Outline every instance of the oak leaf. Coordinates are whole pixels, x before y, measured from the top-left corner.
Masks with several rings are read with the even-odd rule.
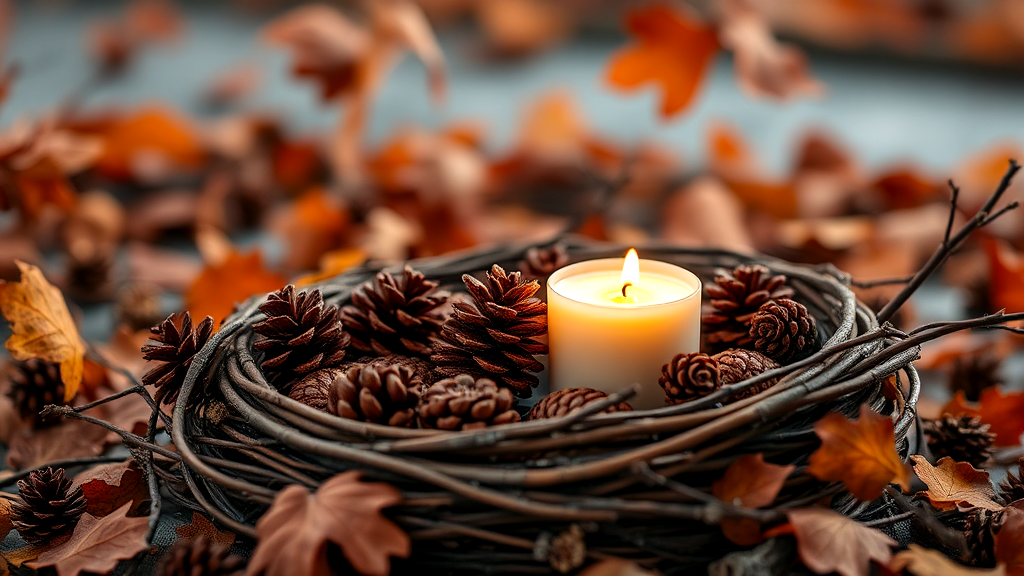
[[[207,316],[222,320],[232,312],[235,304],[243,301],[254,294],[267,293],[279,289],[288,282],[286,277],[263,268],[262,256],[258,249],[244,255],[232,250],[220,265],[207,265],[195,279],[184,295],[186,307],[192,315],[199,318]]]
[[[338,475],[325,482],[312,494],[302,486],[292,485],[280,491],[271,507],[256,524],[256,531],[259,539],[247,570],[246,575],[285,576],[295,574],[330,574],[327,551],[329,543],[337,545],[356,572],[368,576],[386,576],[390,571],[390,556],[409,557],[411,541],[401,529],[381,514],[382,509],[399,504],[402,500],[401,492],[388,484],[359,482],[360,472],[350,471]]]
[[[956,416],[965,414],[979,417],[983,423],[990,425],[989,432],[996,435],[994,442],[995,446],[1009,447],[1018,445],[1024,429],[1024,392],[1003,392],[1000,386],[992,386],[983,390],[977,403],[967,402],[964,391],[958,391],[950,401],[943,407],[942,412],[947,412]]]
[[[718,51],[719,43],[715,29],[705,24],[688,12],[663,2],[656,2],[628,12],[625,18],[625,25],[628,31],[637,38],[637,43],[621,50],[612,57],[606,69],[606,77],[612,86],[627,90],[632,90],[646,83],[655,83],[661,88],[662,96],[660,113],[663,118],[668,118],[684,110],[692,101],[712,59]]]
[[[69,402],[75,395],[82,381],[83,371],[84,346],[61,292],[47,281],[40,270],[36,267],[19,261],[17,265],[21,272],[21,282],[0,281],[0,309],[10,325],[12,334],[6,342],[7,349],[16,360],[36,358],[60,364],[60,374],[65,386],[64,403]]]
[[[208,519],[203,515],[194,511],[192,522],[189,524],[180,526],[174,530],[180,538],[188,540],[196,540],[203,538],[212,543],[220,545],[226,548],[230,548],[234,544],[236,536],[233,532],[221,531]]]
[[[907,573],[917,576],[1006,576],[1005,566],[1000,565],[992,569],[981,569],[967,567],[954,562],[941,552],[924,548],[916,544],[909,544],[909,549],[897,553],[888,566],[889,570],[899,573]]]
[[[65,542],[44,552],[35,560],[26,564],[31,568],[38,569],[51,566],[55,568],[59,576],[77,576],[84,572],[103,574],[113,571],[119,561],[129,559],[149,548],[146,538],[148,519],[143,517],[137,518],[126,517],[130,505],[126,504],[115,512],[103,518],[98,518],[87,513],[82,516],[69,539]]]
[[[1009,505],[1005,510],[1002,524],[995,536],[994,547],[994,554],[996,563],[1005,567],[1007,576],[1024,576],[1024,511]]]
[[[810,569],[819,574],[837,573],[841,576],[869,576],[871,560],[886,565],[892,557],[891,548],[897,546],[897,542],[877,529],[871,528],[829,509],[817,508],[789,510],[787,515],[797,542],[797,548],[801,561]]]
[[[928,486],[928,490],[923,493],[935,508],[941,510],[954,510],[960,507],[979,507],[996,511],[1000,510],[1004,507],[994,501],[995,495],[994,489],[990,481],[988,472],[976,469],[970,463],[964,462],[957,462],[948,456],[940,459],[937,466],[932,466],[922,455],[912,455],[914,473]]]
[[[905,489],[909,489],[909,470],[896,451],[894,428],[892,421],[887,417],[875,413],[867,403],[861,406],[859,419],[853,422],[839,413],[831,412],[814,424],[814,429],[823,444],[811,455],[808,473],[823,481],[842,481],[853,496],[860,500],[872,500],[880,497],[886,485],[895,482]]]
[[[82,472],[75,477],[74,484],[81,487],[86,497],[87,507],[86,512],[96,517],[104,517],[130,503],[128,515],[138,516],[143,506],[150,498],[147,481],[137,463],[133,459],[127,461],[100,465]]]
[[[781,466],[765,462],[762,453],[744,455],[735,460],[727,469],[722,478],[712,483],[712,494],[721,501],[748,508],[758,508],[770,505],[781,490],[786,479],[796,467],[791,465]],[[758,543],[761,539],[760,524],[753,519],[725,518],[720,525],[725,536],[735,543],[746,546]]]

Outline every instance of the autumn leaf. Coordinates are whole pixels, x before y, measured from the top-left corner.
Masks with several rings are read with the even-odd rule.
[[[279,274],[268,271],[263,267],[261,254],[257,249],[245,255],[233,250],[220,265],[208,265],[199,274],[185,293],[185,306],[194,317],[201,318],[207,316],[222,320],[232,313],[235,304],[243,301],[255,294],[268,293],[278,289],[287,283],[287,278]]]
[[[145,538],[148,524],[148,518],[130,518],[126,517],[130,504],[126,504],[113,513],[100,519],[87,513],[82,516],[69,539],[65,542],[44,552],[34,561],[27,563],[27,566],[37,569],[54,566],[59,576],[77,576],[84,572],[104,574],[111,572],[117,565],[119,561],[129,559],[149,548]]]
[[[487,40],[489,51],[499,57],[520,57],[536,53],[549,48],[559,43],[571,32],[573,19],[567,4],[558,2],[549,2],[542,0],[491,0],[476,3],[476,12],[480,26]]]
[[[316,268],[322,255],[343,245],[348,234],[351,217],[347,208],[341,200],[322,189],[313,189],[303,194],[291,204],[272,227],[287,245],[285,260],[292,270],[307,270]]]
[[[762,453],[744,455],[735,460],[727,469],[722,478],[712,483],[712,494],[724,502],[748,508],[758,508],[770,505],[775,499],[789,474],[796,468],[792,465],[782,466],[765,462]],[[760,524],[752,519],[726,518],[720,523],[725,536],[735,543],[746,546],[758,543],[761,539]]]
[[[82,472],[74,478],[74,484],[82,488],[88,504],[86,512],[96,517],[104,517],[118,510],[127,504],[131,504],[128,511],[131,516],[138,516],[143,505],[150,498],[147,481],[137,463],[133,460],[101,465]]]
[[[355,571],[366,576],[386,576],[390,571],[390,556],[409,557],[410,539],[401,529],[381,514],[381,509],[401,503],[402,495],[393,487],[384,483],[365,483],[359,481],[361,473],[350,471],[338,475],[325,482],[312,495],[302,486],[290,485],[279,492],[272,506],[257,523],[256,530],[259,539],[247,570],[246,575],[287,576],[295,574],[329,574],[327,547],[332,543],[338,546]]]
[[[628,12],[626,16],[625,25],[628,31],[637,38],[637,43],[621,50],[612,57],[606,70],[606,78],[612,86],[629,91],[648,83],[659,85],[662,93],[661,117],[668,118],[684,110],[691,102],[704,77],[709,64],[718,51],[719,47],[716,31],[689,13],[666,3],[656,2]]]
[[[875,413],[867,403],[861,406],[859,419],[853,422],[839,413],[831,412],[816,423],[813,428],[823,444],[811,455],[808,473],[823,481],[842,481],[853,496],[860,500],[873,500],[879,497],[886,485],[894,482],[909,490],[909,470],[896,451],[893,422],[887,417]]]
[[[1009,312],[1017,312],[1024,311],[1024,258],[1006,241],[990,238],[986,238],[985,247],[989,265],[989,299],[993,310],[1005,309]]]
[[[1024,430],[1024,392],[1003,392],[1000,386],[993,386],[982,390],[978,403],[967,402],[964,391],[958,391],[950,401],[943,407],[942,412],[957,416],[966,414],[979,417],[983,423],[990,425],[989,432],[995,434],[995,445],[1005,447],[1017,446],[1020,442],[1020,437]]]
[[[810,569],[819,574],[837,573],[841,576],[869,576],[871,560],[886,566],[892,556],[891,548],[899,544],[877,529],[871,528],[831,510],[822,508],[806,508],[787,511],[787,515],[797,542],[797,548],[801,561]]]
[[[941,552],[924,548],[916,544],[910,543],[907,550],[898,552],[887,567],[891,570],[900,573],[907,573],[917,576],[1006,576],[1005,566],[1000,565],[992,569],[981,569],[967,567],[954,562]]]
[[[212,543],[220,545],[226,548],[230,548],[234,544],[236,537],[235,533],[218,530],[214,524],[202,514],[193,511],[193,518],[190,524],[180,526],[174,530],[179,538],[190,540],[197,540],[203,538]]]
[[[0,309],[10,325],[12,334],[6,342],[7,349],[15,359],[24,361],[34,357],[60,364],[60,374],[65,386],[64,403],[70,402],[77,392],[83,377],[84,346],[60,290],[49,283],[37,267],[18,261],[17,264],[21,272],[21,281],[16,283],[0,281]]]
[[[964,462],[957,462],[948,456],[940,459],[937,467],[933,466],[922,455],[912,455],[914,473],[930,488],[923,493],[935,508],[941,510],[954,510],[960,507],[979,507],[996,511],[1000,510],[1004,507],[994,502],[995,494],[988,472],[976,469],[970,463]]]
[[[11,504],[7,499],[0,497],[0,543],[4,540],[13,527],[12,522],[10,517],[11,513]]]
[[[33,469],[50,462],[75,458],[99,456],[103,451],[108,431],[101,427],[79,420],[67,420],[38,430],[19,429],[10,440],[6,461],[8,466],[16,470]]]
[[[578,572],[578,576],[655,576],[656,573],[644,569],[634,562],[619,558],[612,558],[595,563]]]
[[[1007,576],[1024,576],[1024,511],[1012,506],[1008,506],[1005,511],[1001,527],[995,536],[994,547],[995,561],[1000,565],[1005,566]]]
[[[323,254],[320,259],[318,271],[312,273],[296,279],[294,283],[297,288],[303,287],[332,278],[349,269],[364,263],[367,259],[367,253],[359,248],[344,248],[332,251]]]

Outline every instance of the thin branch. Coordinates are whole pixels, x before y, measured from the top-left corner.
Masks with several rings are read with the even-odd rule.
[[[851,285],[860,288],[867,289],[877,287],[893,285],[906,284],[913,280],[914,276],[909,274],[908,276],[888,278],[870,281],[860,281],[851,279]]]
[[[125,456],[113,456],[107,455],[104,456],[63,459],[45,463],[30,469],[23,470],[17,473],[8,476],[0,477],[0,486],[5,486],[14,484],[20,480],[26,478],[34,471],[44,468],[69,468],[116,462],[121,462],[127,459]]]

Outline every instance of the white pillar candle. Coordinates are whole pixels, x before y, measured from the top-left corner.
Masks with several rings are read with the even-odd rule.
[[[641,385],[640,393],[629,402],[636,409],[647,409],[665,406],[664,394],[658,382],[662,366],[676,354],[699,351],[700,341],[700,305],[701,283],[698,277],[688,270],[665,262],[638,259],[635,250],[631,249],[627,257],[586,261],[561,268],[550,276],[547,283],[550,387],[552,391],[578,387],[594,388],[610,393],[617,392],[634,383]]]

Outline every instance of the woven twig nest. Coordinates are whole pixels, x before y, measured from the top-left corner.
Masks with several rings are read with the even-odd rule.
[[[587,558],[628,557],[672,573],[705,564],[738,548],[725,539],[717,526],[724,517],[737,514],[765,522],[778,521],[787,508],[809,505],[831,496],[834,509],[855,517],[877,513],[844,493],[841,485],[820,482],[804,472],[809,456],[819,444],[812,425],[832,410],[854,419],[862,403],[893,419],[898,452],[906,458],[920,381],[911,363],[918,353],[916,347],[880,355],[888,337],[869,308],[858,303],[843,274],[831,267],[812,267],[718,250],[647,246],[644,256],[682,265],[709,282],[717,269],[755,262],[787,277],[798,298],[815,316],[823,348],[813,356],[781,368],[782,381],[764,392],[723,404],[758,386],[758,378],[727,386],[700,400],[653,410],[598,414],[603,407],[622,400],[618,394],[565,417],[458,432],[391,427],[338,418],[278,394],[260,371],[253,347],[258,298],[228,319],[193,361],[173,414],[172,438],[183,460],[180,465],[157,471],[173,498],[205,511],[237,531],[248,533],[281,488],[296,483],[312,488],[341,471],[359,469],[367,479],[388,482],[403,491],[405,502],[388,513],[413,539],[413,554],[407,566],[417,570],[478,573],[524,570],[536,573],[566,569],[566,563],[551,544],[582,533]],[[747,510],[724,506],[710,495],[710,486],[739,455],[760,452],[775,463],[797,465],[771,509]],[[496,263],[513,270],[532,245],[474,251],[412,262],[416,268],[451,290],[460,287],[462,274],[485,271]],[[373,277],[375,269],[349,271],[319,286],[328,302],[346,304],[354,288]],[[622,255],[624,248],[569,239],[565,241],[570,261]],[[894,373],[909,393],[893,400],[882,394],[882,381]],[[194,402],[203,376],[218,399]]]

